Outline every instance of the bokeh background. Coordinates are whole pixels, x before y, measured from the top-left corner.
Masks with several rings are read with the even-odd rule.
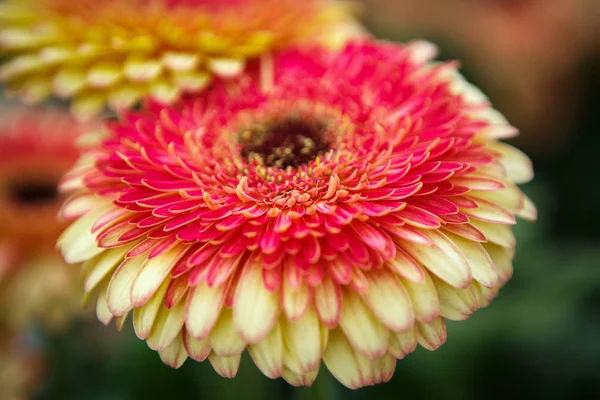
[[[460,323],[448,322],[448,341],[434,353],[421,348],[398,363],[395,375],[389,383],[356,391],[345,390],[323,367],[312,388],[292,388],[282,381],[265,378],[246,356],[235,381],[220,378],[207,363],[201,364],[188,360],[180,370],[170,370],[133,332],[128,323],[122,334],[95,321],[95,316],[81,317],[59,333],[49,335],[39,326],[20,339],[22,347],[42,352],[46,361],[30,365],[42,373],[31,395],[36,399],[111,399],[210,398],[353,399],[400,398],[423,399],[491,399],[513,397],[556,399],[598,399],[600,386],[600,0],[362,0],[361,19],[376,37],[396,41],[424,38],[436,42],[441,48],[440,59],[460,59],[463,71],[522,132],[513,143],[532,157],[537,179],[523,188],[540,209],[538,223],[519,222],[516,228],[517,246],[514,277],[490,306]]]

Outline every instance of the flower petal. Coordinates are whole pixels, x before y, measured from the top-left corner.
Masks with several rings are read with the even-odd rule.
[[[212,366],[219,375],[226,378],[234,378],[238,371],[241,358],[241,355],[230,357],[222,357],[218,356],[212,351],[208,358]]]
[[[210,344],[214,353],[219,356],[228,357],[236,356],[242,353],[246,346],[246,344],[235,329],[232,311],[226,308],[221,311],[219,318],[209,334]]]
[[[414,328],[406,332],[399,333],[391,332],[389,339],[388,352],[394,357],[400,359],[411,353],[415,350],[417,345],[418,331],[416,325]]]
[[[237,284],[234,300],[233,313],[235,325],[244,340],[250,344],[256,344],[266,337],[275,324],[279,315],[280,309],[279,297],[278,293],[271,292],[265,288],[262,278],[262,269],[258,263],[251,261],[246,266]]]
[[[413,244],[405,246],[404,249],[430,271],[445,281],[454,286],[459,288],[468,286],[472,278],[471,272],[468,263],[460,249],[441,232],[432,230],[421,230],[421,233],[427,237],[431,242],[432,246]]]
[[[418,321],[426,323],[430,322],[439,316],[440,310],[440,303],[436,289],[430,276],[427,272],[423,271],[424,278],[423,283],[419,283],[403,279],[402,282],[411,299],[411,303],[413,306],[415,317]]]
[[[172,268],[183,255],[187,248],[182,246],[178,246],[152,259],[147,260],[140,269],[132,287],[131,296],[131,300],[135,307],[139,307],[144,304],[151,297],[164,281]]]
[[[145,260],[143,257],[137,257],[125,260],[124,260],[114,273],[110,281],[107,292],[107,299],[109,309],[113,315],[118,316],[126,314],[133,308],[133,304],[131,300],[131,290],[132,288],[138,273]]]
[[[142,307],[134,309],[133,319],[135,332],[138,337],[143,340],[147,339],[151,332],[158,311],[164,300],[164,296],[167,290],[170,280],[166,279],[162,284],[155,292],[152,296]]]
[[[227,289],[225,285],[209,288],[204,281],[197,286],[189,291],[188,297],[186,302],[185,323],[186,328],[190,336],[197,340],[202,340],[207,337],[213,328],[221,312],[225,300],[226,290]]]
[[[93,257],[99,254],[105,250],[97,246],[95,235],[91,233],[91,228],[96,220],[102,215],[112,209],[113,205],[109,204],[98,208],[79,218],[68,227],[59,238],[57,244],[61,250],[64,258],[69,263],[76,263],[84,261]]]
[[[256,344],[248,346],[248,350],[254,362],[264,375],[272,379],[280,377],[283,369],[283,361],[284,353],[282,333],[280,324],[276,324],[268,335],[262,340]]]
[[[388,341],[388,331],[384,325],[377,319],[363,302],[358,294],[348,290],[343,290],[343,303],[342,312],[340,320],[340,326],[348,340],[357,351],[369,359],[376,359],[382,356],[387,351]]]
[[[474,279],[488,287],[492,287],[496,285],[498,281],[498,276],[494,265],[489,255],[481,244],[450,233],[446,233],[446,236],[456,244],[465,256],[469,264]]]
[[[446,326],[443,318],[440,317],[427,324],[418,322],[417,325],[419,334],[418,341],[420,345],[431,351],[435,350],[443,345],[446,339]]]
[[[415,320],[414,316],[413,307],[409,296],[397,276],[392,272],[383,268],[378,270],[372,270],[365,274],[368,282],[368,288],[366,292],[362,294],[363,299],[371,310],[386,327],[395,332],[403,332],[412,329]]]
[[[168,347],[163,350],[159,352],[161,360],[167,365],[175,369],[180,368],[186,360],[188,356],[187,352],[182,339],[181,331],[171,343]]]
[[[201,340],[197,340],[193,338],[189,335],[185,329],[182,332],[183,342],[189,357],[197,361],[201,362],[205,360],[209,355],[211,351],[211,347],[209,338],[207,337]]]
[[[332,279],[325,275],[321,285],[314,288],[314,298],[316,309],[321,321],[326,327],[331,328],[337,326],[341,315],[342,306],[341,289]]]
[[[148,346],[152,349],[161,352],[171,345],[171,344],[180,333],[184,323],[185,307],[185,303],[181,302],[168,310],[164,304],[160,307],[154,322],[153,327],[147,341]],[[183,348],[183,343],[180,344]]]
[[[291,371],[300,375],[306,374],[318,368],[320,363],[322,353],[320,325],[318,317],[313,307],[310,307],[304,315],[299,319],[295,321],[291,321],[281,320],[284,346],[285,351],[284,356],[285,366]]]

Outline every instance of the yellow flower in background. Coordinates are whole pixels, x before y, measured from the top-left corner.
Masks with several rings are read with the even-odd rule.
[[[46,327],[58,328],[68,321],[72,313],[79,312],[80,293],[77,288],[78,273],[65,264],[53,245],[65,224],[56,218],[64,199],[55,188],[60,178],[72,165],[80,154],[75,144],[81,132],[93,129],[93,124],[79,124],[66,114],[49,110],[45,111],[13,107],[0,110],[0,325],[12,329],[21,329],[31,323],[42,322]]]
[[[9,0],[0,6],[0,49],[6,60],[0,69],[0,77],[11,91],[18,93],[23,101],[33,104],[53,94],[63,98],[73,98],[72,109],[79,118],[87,118],[102,110],[107,105],[114,109],[130,108],[144,95],[149,95],[162,102],[170,103],[184,93],[200,91],[209,84],[213,76],[230,77],[239,74],[244,68],[246,60],[272,50],[307,41],[317,41],[333,45],[343,42],[345,38],[362,34],[362,29],[349,18],[348,4],[331,0],[24,0]]]

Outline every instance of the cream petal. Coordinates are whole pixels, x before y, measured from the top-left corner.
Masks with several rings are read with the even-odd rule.
[[[202,71],[184,71],[180,72],[175,72],[173,77],[173,81],[178,89],[191,92],[196,92],[201,90],[205,88],[210,84],[211,80],[211,75],[206,72]]]
[[[228,357],[235,356],[242,353],[246,346],[246,344],[235,329],[232,311],[227,308],[222,309],[219,317],[216,323],[212,329],[209,336],[211,348],[219,356]]]
[[[147,341],[148,346],[152,349],[160,352],[166,349],[180,333],[184,323],[185,305],[182,301],[170,309],[167,309],[163,303],[159,309],[153,325],[153,327]]]
[[[425,279],[422,268],[419,265],[415,260],[403,251],[397,248],[396,256],[392,259],[387,262],[389,267],[403,278],[417,283],[423,283]]]
[[[386,268],[381,268],[377,270],[374,269],[365,274],[368,282],[367,291],[362,294],[363,299],[368,306],[384,325],[391,330],[397,332],[401,332],[409,330],[413,328],[415,318],[411,301],[409,296],[401,282],[395,274]]]
[[[167,365],[173,368],[177,369],[181,367],[187,359],[188,355],[184,346],[181,331],[171,343],[168,347],[161,351],[159,353],[161,360]]]
[[[425,348],[431,351],[435,350],[443,345],[446,339],[446,327],[444,319],[440,317],[427,324],[421,323],[417,323],[417,326],[419,334],[418,339],[419,344]]]
[[[537,216],[538,216],[537,210],[533,202],[526,196],[524,196],[524,204],[521,210],[518,211],[517,215],[522,218],[528,220],[533,221],[537,220]]]
[[[150,334],[158,311],[163,302],[164,298],[170,279],[166,279],[163,283],[150,299],[141,307],[134,309],[133,319],[134,325],[134,329],[139,339],[146,340]]]
[[[79,95],[72,101],[70,109],[73,114],[81,121],[86,121],[101,111],[105,107],[106,98],[104,93],[86,93],[85,91]]]
[[[487,97],[479,88],[472,84],[467,81],[455,68],[449,74],[453,78],[450,82],[450,88],[452,93],[459,95],[464,98],[467,103],[477,105],[490,103]],[[490,118],[494,118],[492,115]]]
[[[372,313],[357,293],[347,290],[343,290],[343,303],[342,312],[340,320],[340,326],[349,341],[356,350],[369,359],[375,359],[380,357],[387,351],[388,341],[388,330]]]
[[[496,285],[498,281],[498,277],[496,269],[491,258],[485,249],[481,244],[447,232],[445,235],[457,245],[465,256],[471,269],[473,278],[482,284],[488,287],[492,287]]]
[[[172,82],[168,81],[164,79],[160,79],[152,83],[149,88],[149,93],[151,97],[157,100],[166,104],[172,103],[181,95],[181,90]]]
[[[484,246],[486,250],[492,259],[495,265],[498,272],[499,278],[499,283],[501,287],[505,283],[512,277],[513,271],[512,259],[514,258],[515,252],[514,248],[508,248],[495,245],[487,242]]]
[[[477,296],[472,285],[464,289],[455,288],[437,278],[433,277],[433,279],[440,301],[440,314],[447,319],[456,320],[463,320],[468,318],[470,314],[474,312],[478,307]]]
[[[280,324],[276,324],[268,335],[258,343],[248,347],[248,350],[254,362],[264,375],[272,379],[274,379],[281,376],[283,368],[283,339]]]
[[[491,125],[478,132],[478,137],[483,137],[487,139],[507,139],[515,137],[519,134],[519,130],[512,126],[507,123],[500,123]]]
[[[394,373],[396,365],[396,360],[393,356],[389,354],[385,354],[385,355],[375,360],[371,361],[372,367],[372,382],[369,383],[372,385],[388,382],[392,377]]]
[[[471,220],[471,224],[473,225],[484,234],[488,241],[504,247],[514,247],[516,244],[516,240],[512,231],[512,227],[508,225],[496,224],[480,221],[475,220]]]
[[[146,89],[144,87],[132,85],[120,85],[113,88],[107,93],[107,101],[110,106],[111,107],[117,110],[121,110],[131,108],[137,103],[144,94]]]
[[[461,209],[461,212],[468,216],[469,218],[497,224],[507,224],[511,225],[516,223],[515,216],[507,210],[489,201],[473,197],[479,206],[476,208]]]
[[[63,205],[59,214],[61,218],[68,219],[77,218],[105,204],[105,200],[98,197],[98,196],[84,192],[79,192],[69,198]]]
[[[508,179],[515,183],[526,183],[533,179],[533,168],[530,159],[521,151],[507,144],[499,142],[488,142],[487,147],[501,154],[501,156],[499,160],[506,170]]]
[[[84,290],[87,292],[91,292],[98,284],[102,280],[122,262],[125,255],[132,246],[124,246],[116,248],[109,249],[90,260],[86,261],[86,264],[91,264],[87,266],[82,267],[89,271],[86,275],[84,282]]]
[[[324,353],[323,358],[325,364],[334,377],[345,386],[351,389],[356,389],[370,384],[372,380],[371,361],[361,354],[354,350],[340,329],[334,329],[330,334],[329,343]]]
[[[72,264],[82,262],[95,256],[106,250],[97,246],[95,235],[91,233],[91,228],[96,219],[114,207],[112,204],[107,204],[81,217],[71,224],[61,235],[58,240],[57,245],[61,249],[63,256],[67,262]]]
[[[503,189],[491,191],[473,191],[469,193],[469,196],[474,197],[476,201],[480,199],[486,200],[503,208],[514,214],[518,213],[525,205],[525,196],[517,186],[511,183],[503,182],[505,186]]]
[[[450,284],[456,287],[464,287],[468,286],[472,278],[471,271],[464,255],[459,248],[442,233],[436,230],[420,230],[420,233],[429,238],[432,243],[431,246],[415,244],[406,245],[404,249],[431,272]]]
[[[481,107],[470,113],[475,116],[479,119],[482,119],[488,122],[492,126],[505,126],[510,124],[505,117],[498,111],[490,107]]]
[[[65,98],[71,97],[75,95],[85,88],[85,71],[81,69],[68,66],[63,68],[56,73],[53,79],[53,89],[55,94],[60,97]]]
[[[136,277],[141,267],[145,260],[145,257],[138,257],[128,259],[122,262],[113,275],[109,284],[107,294],[108,306],[112,314],[118,316],[123,315],[133,309],[133,304],[131,301],[131,290]]]
[[[175,246],[175,247],[156,257],[148,260],[144,263],[139,271],[132,288],[131,295],[131,300],[135,307],[139,307],[146,303],[149,299],[165,280],[172,268],[182,256],[187,248],[183,246]]]
[[[289,369],[284,366],[282,371],[282,375],[283,379],[291,385],[296,387],[305,386],[311,386],[314,382],[319,372],[319,368],[312,371],[310,371],[305,374],[299,374]]]
[[[286,279],[283,280],[282,301],[283,309],[288,318],[293,321],[302,317],[306,311],[311,301],[310,288],[305,284],[301,284],[297,289],[291,288]]]
[[[86,80],[88,85],[94,88],[106,88],[115,84],[122,78],[122,71],[120,63],[114,63],[100,62],[90,68],[87,73]]]
[[[275,324],[280,312],[279,294],[268,291],[263,283],[262,276],[262,271],[260,265],[255,262],[251,262],[246,267],[242,273],[238,282],[234,297],[233,308],[234,324],[244,340],[250,344],[256,344],[266,337]]]
[[[480,308],[485,307],[489,304],[494,297],[498,294],[499,288],[498,286],[491,288],[489,288],[479,284],[478,282],[474,282],[474,288],[477,294],[479,306]]]
[[[195,53],[171,52],[165,52],[162,58],[162,62],[165,66],[165,67],[174,71],[188,71],[193,70],[199,65],[200,58],[199,54]]]
[[[106,294],[108,282],[105,282],[100,288],[96,305],[96,311],[98,319],[105,325],[108,325],[111,321],[113,317],[108,308],[106,297]]]
[[[210,363],[217,373],[223,377],[228,378],[234,378],[238,371],[241,358],[241,355],[230,357],[222,357],[218,356],[212,351],[208,358]]]
[[[245,66],[245,62],[243,59],[227,58],[212,58],[208,60],[207,66],[210,70],[217,75],[224,78],[229,78],[234,77],[240,74],[243,70]]]
[[[340,286],[330,278],[327,274],[323,279],[322,284],[314,288],[314,303],[320,319],[325,326],[329,328],[334,328],[338,324],[341,314],[342,303]]]
[[[424,271],[424,282],[421,284],[407,280],[402,280],[404,286],[411,299],[411,303],[413,306],[415,317],[420,322],[426,323],[430,322],[439,316],[440,310],[440,305],[438,295],[435,287],[430,276],[427,272]]]
[[[400,359],[411,353],[416,349],[418,336],[418,330],[416,326],[408,332],[397,333],[391,332],[389,339],[388,352],[394,357]]]
[[[118,315],[115,319],[116,323],[116,327],[119,332],[121,332],[123,329],[125,323],[129,314],[127,313],[124,314],[119,316]]]
[[[206,337],[201,340],[197,340],[190,336],[185,329],[182,331],[183,342],[189,357],[197,361],[201,362],[205,360],[211,352],[210,338]]]
[[[439,50],[437,46],[431,42],[423,40],[411,41],[413,42],[408,43],[406,48],[410,55],[413,62],[418,63],[423,63],[428,62],[436,58],[439,54]]]
[[[162,70],[162,64],[158,60],[146,59],[136,55],[132,55],[125,60],[124,67],[124,74],[127,79],[133,82],[148,82],[158,77]]]
[[[186,314],[185,325],[190,336],[198,340],[201,340],[207,337],[215,324],[224,304],[226,292],[226,285],[211,288],[203,281],[197,286],[189,291],[186,306]]]
[[[318,316],[312,305],[301,318],[295,321],[281,320],[283,336],[284,346],[285,351],[284,355],[285,366],[291,371],[297,374],[302,375],[318,368],[322,354],[322,344],[320,324]]]

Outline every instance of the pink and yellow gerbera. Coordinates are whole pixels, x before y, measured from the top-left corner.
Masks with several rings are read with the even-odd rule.
[[[457,74],[455,63],[430,63],[436,48],[423,42],[405,46],[361,40],[335,52],[321,47],[283,52],[252,66],[233,81],[218,81],[207,90],[170,108],[148,101],[140,112],[125,112],[119,121],[108,123],[109,136],[62,180],[62,189],[74,193],[61,212],[65,218],[77,218],[58,241],[67,262],[83,262],[87,297],[97,296],[97,315],[105,324],[115,319],[120,327],[131,313],[136,333],[170,365],[178,368],[188,357],[201,361],[207,358],[221,376],[235,376],[242,352],[247,350],[260,370],[270,378],[282,377],[294,385],[311,385],[323,361],[337,379],[351,389],[389,380],[397,360],[412,352],[418,344],[433,351],[446,340],[445,319],[464,320],[477,309],[487,305],[511,275],[515,243],[511,228],[517,216],[534,220],[537,211],[515,184],[532,179],[532,168],[527,156],[498,140],[518,133],[489,103],[483,94]]]

